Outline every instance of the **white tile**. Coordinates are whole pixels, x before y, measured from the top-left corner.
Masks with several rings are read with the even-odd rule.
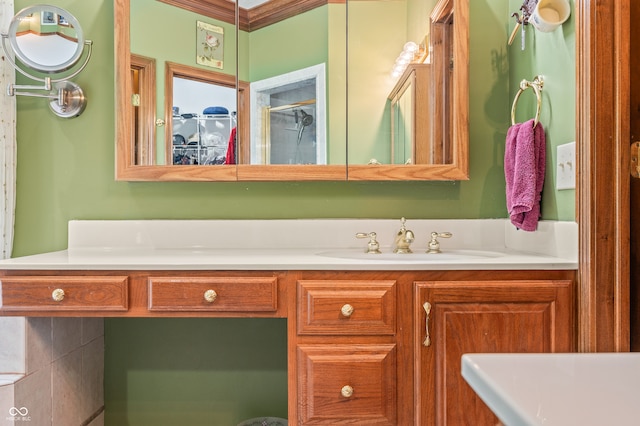
[[[25,348],[25,319],[21,317],[0,317],[0,373],[26,373]]]
[[[24,377],[24,374],[0,374],[0,386],[4,386],[13,384]]]

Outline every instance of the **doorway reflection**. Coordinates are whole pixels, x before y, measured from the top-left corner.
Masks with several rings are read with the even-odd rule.
[[[173,77],[172,137],[172,164],[197,165],[235,164],[235,153],[230,151],[235,151],[236,107],[236,92],[233,88],[177,77]]]

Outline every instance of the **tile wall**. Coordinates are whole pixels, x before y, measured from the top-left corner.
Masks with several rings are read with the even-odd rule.
[[[0,317],[0,426],[75,426],[103,426],[104,401],[104,335],[102,318],[12,318]]]

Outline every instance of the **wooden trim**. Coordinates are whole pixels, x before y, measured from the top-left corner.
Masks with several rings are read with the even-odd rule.
[[[630,214],[630,233],[631,237],[630,264],[630,278],[631,282],[630,297],[630,349],[635,352],[640,351],[640,224],[640,179],[631,179]],[[630,133],[633,141],[640,141],[640,81],[635,77],[631,82]],[[640,57],[638,53],[640,46],[637,42],[630,46],[630,70],[640,69]],[[631,2],[631,22],[637,22],[640,17],[640,2]],[[640,28],[634,24],[630,30],[630,40],[640,40]]]
[[[240,28],[248,31],[253,31],[270,25],[327,4],[328,0],[271,0],[261,5],[250,9],[240,9],[240,16],[241,21]],[[246,29],[243,26],[244,16],[246,16]]]
[[[227,74],[181,64],[172,62],[165,62],[165,80],[164,95],[165,103],[164,107],[165,115],[165,164],[173,164],[173,81],[174,77],[225,87],[236,90],[236,79],[235,75]],[[244,114],[244,111],[238,110],[238,115]]]
[[[600,1],[578,0],[576,4],[577,112],[576,134],[578,143],[577,219],[579,224],[578,317],[578,350],[586,352],[629,351],[629,195],[628,150],[629,142],[629,39],[630,23],[629,16],[630,0],[604,0]]]
[[[343,181],[346,179],[346,169],[345,165],[290,165],[286,164],[280,165],[261,165],[239,164],[237,166],[238,180],[243,181],[332,181],[340,180]]]
[[[240,30],[250,32],[270,25],[330,3],[343,3],[347,0],[271,0],[263,4],[249,9],[240,8],[237,22]],[[236,25],[235,2],[227,0],[157,0],[164,3],[231,24]]]
[[[115,87],[116,93],[115,106],[116,110],[115,119],[115,134],[116,138],[115,145],[116,149],[115,156],[115,179],[125,179],[130,173],[137,174],[133,159],[135,158],[133,151],[134,147],[130,142],[132,137],[132,120],[133,108],[131,104],[131,85],[130,78],[131,60],[130,55],[123,55],[115,59]],[[117,56],[119,52],[129,52],[130,47],[130,36],[129,25],[115,25],[114,34],[114,51]],[[129,22],[129,0],[114,0],[114,18],[116,22]]]
[[[450,19],[450,15],[454,12],[454,0],[440,0],[434,7],[430,15],[431,22],[437,22],[441,23]]]
[[[160,2],[183,9],[224,22],[235,25],[236,21],[235,8],[235,2],[228,0],[200,0],[196,1],[192,0],[157,0]]]
[[[156,133],[155,118],[156,114],[155,110],[156,102],[156,64],[155,59],[133,54],[131,54],[131,71],[136,70],[138,73],[138,87],[139,103],[137,112],[133,115],[137,117],[132,140],[137,140],[137,147],[134,147],[133,157],[136,164],[145,164],[149,165],[153,164],[155,157],[155,145]]]

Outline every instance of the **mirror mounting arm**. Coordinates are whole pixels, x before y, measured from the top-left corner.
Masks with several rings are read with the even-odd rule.
[[[92,54],[92,48],[93,42],[87,39],[84,44],[87,51],[85,59],[78,69],[69,75],[58,79],[52,79],[48,76],[43,78],[37,77],[30,74],[18,66],[6,46],[6,40],[9,34],[1,34],[2,40],[2,47],[6,54],[5,57],[15,70],[24,76],[35,81],[43,82],[43,85],[20,85],[12,83],[8,83],[6,94],[9,96],[20,96],[35,97],[51,99],[50,108],[55,114],[63,118],[70,118],[78,116],[83,112],[86,106],[86,99],[82,90],[78,85],[69,80],[77,75],[86,68]],[[57,93],[36,93],[30,91],[32,90],[41,90],[47,92],[51,92],[54,87],[52,83],[55,83],[55,89]]]
[[[35,90],[52,91],[52,82],[50,78],[46,77],[43,81],[45,83],[41,86],[37,85],[21,85],[9,83],[7,87],[7,92],[6,92],[8,96],[19,96],[17,95],[34,97],[53,98],[58,98],[58,95],[48,94],[42,94],[29,92],[23,90]]]

